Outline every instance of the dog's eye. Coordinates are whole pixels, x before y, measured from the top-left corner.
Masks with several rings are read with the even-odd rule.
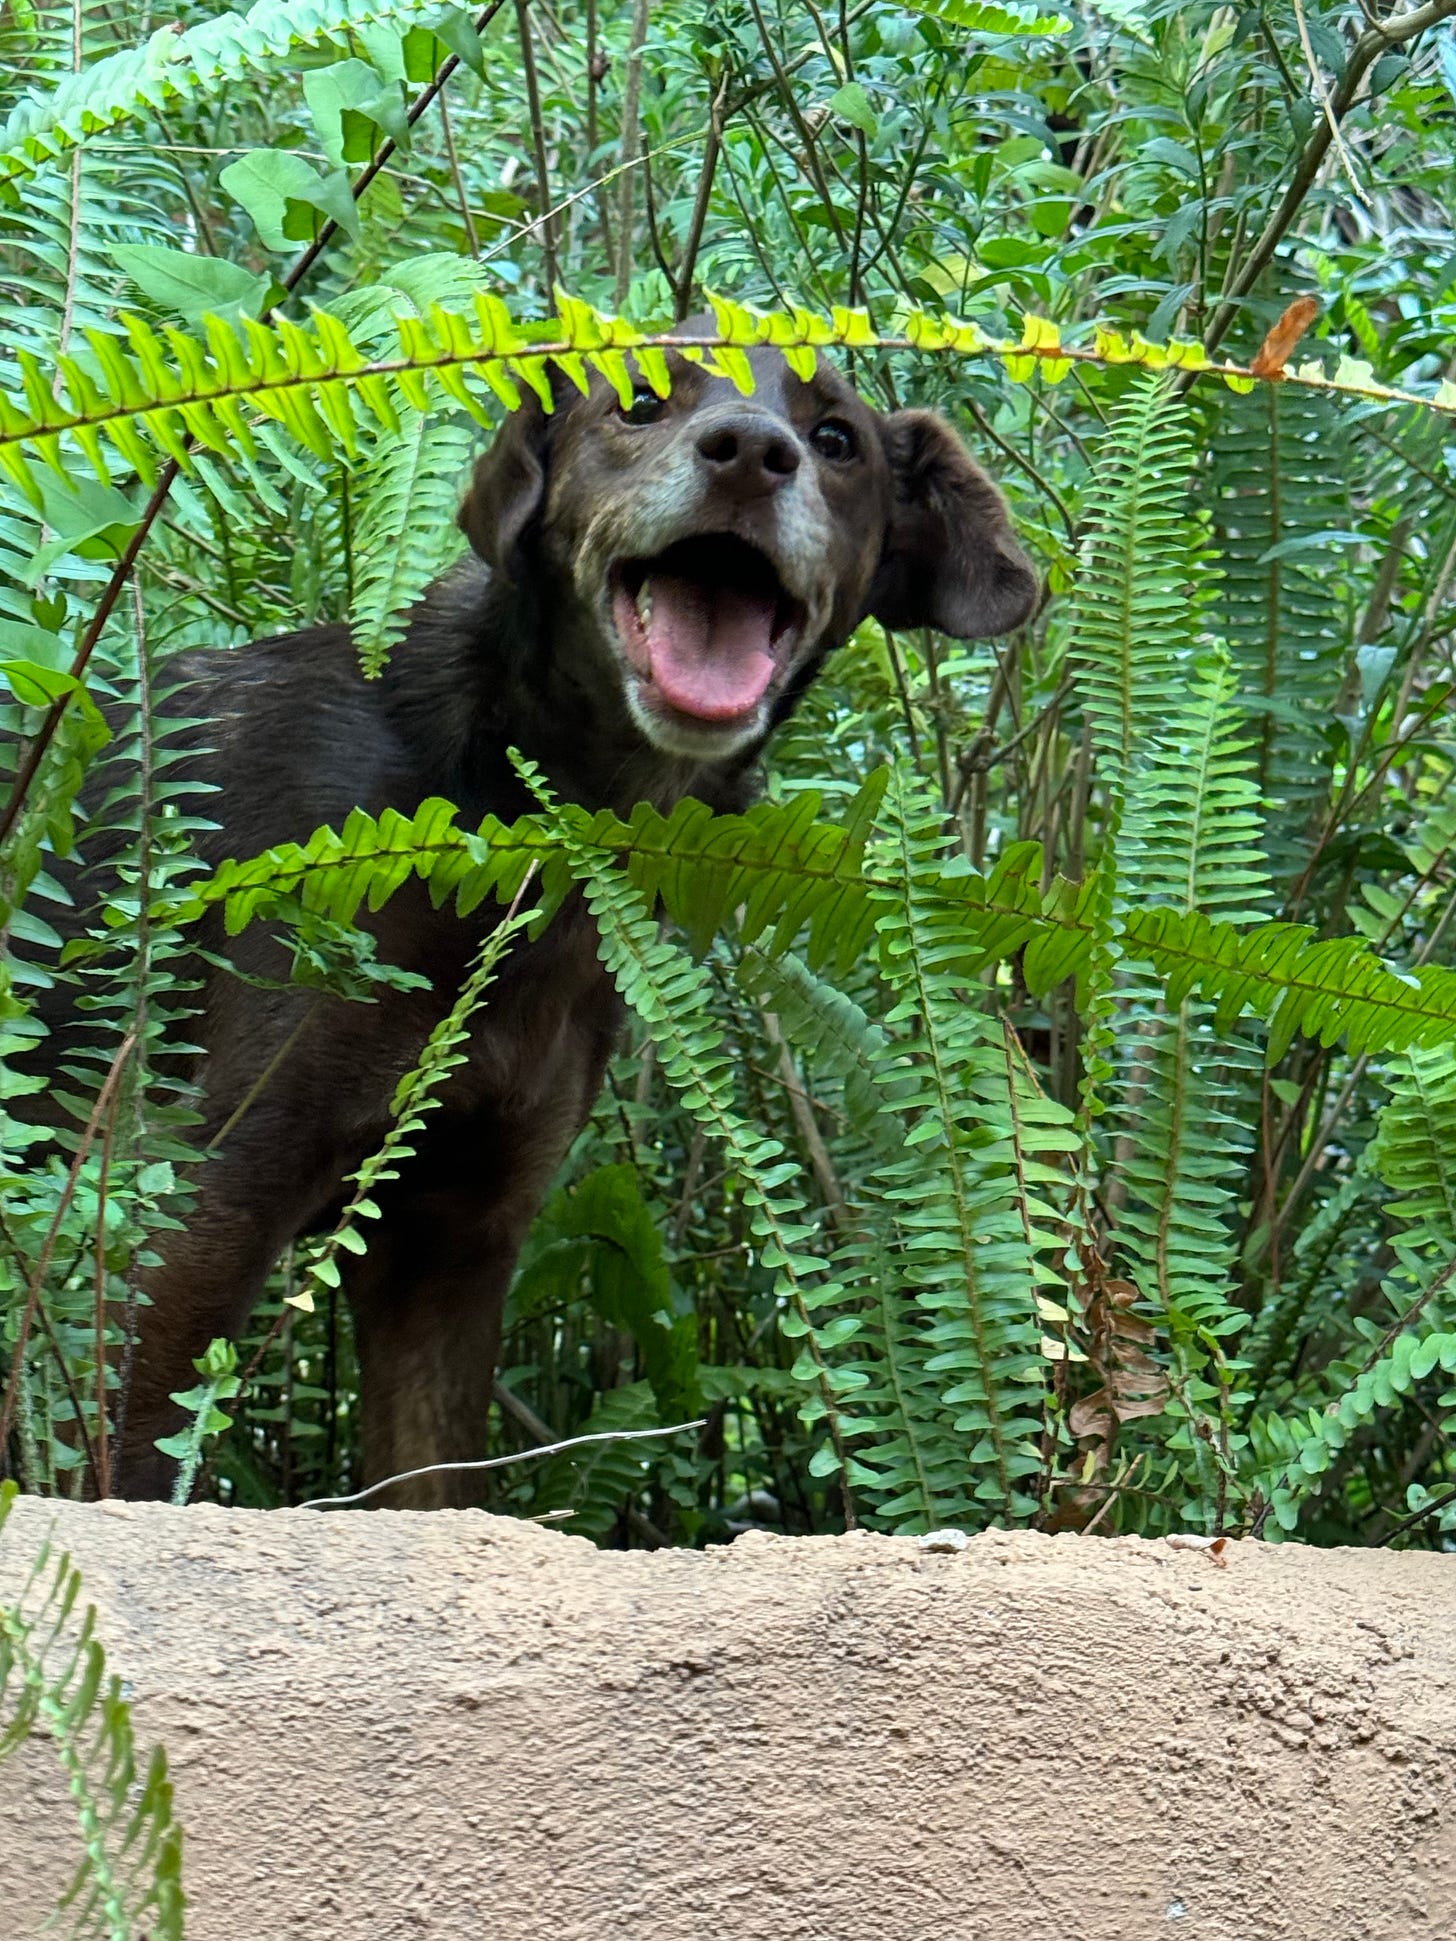
[[[844,462],[854,457],[857,450],[855,434],[850,426],[840,420],[828,420],[815,427],[810,436],[810,443],[819,454],[835,462]]]
[[[634,390],[631,405],[622,411],[622,416],[626,422],[633,425],[648,425],[656,422],[663,416],[667,403],[648,387],[638,385]]]

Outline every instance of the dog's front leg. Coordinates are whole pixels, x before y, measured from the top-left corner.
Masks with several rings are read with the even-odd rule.
[[[147,1304],[139,1310],[136,1344],[129,1355],[122,1350],[122,1366],[127,1369],[126,1392],[120,1415],[123,1434],[113,1459],[112,1486],[116,1494],[132,1498],[168,1498],[179,1474],[177,1460],[156,1449],[156,1439],[174,1434],[186,1425],[186,1413],[171,1397],[197,1385],[194,1363],[216,1336],[236,1340],[244,1329],[273,1262],[291,1234],[286,1219],[264,1220],[257,1205],[229,1203],[221,1193],[205,1191],[189,1228],[169,1235],[162,1264],[145,1277]],[[228,1185],[224,1161],[204,1188]]]
[[[471,1185],[397,1190],[384,1202],[381,1227],[368,1231],[369,1252],[349,1262],[343,1286],[352,1310],[360,1373],[365,1483],[435,1464],[474,1461],[487,1455],[488,1416],[499,1350],[502,1314],[519,1250],[537,1201],[504,1194],[488,1176]],[[374,1498],[374,1507],[421,1509],[474,1506],[484,1498],[480,1475],[445,1472],[399,1484]]]

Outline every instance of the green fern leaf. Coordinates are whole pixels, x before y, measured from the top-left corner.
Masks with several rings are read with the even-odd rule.
[[[26,1586],[13,1604],[0,1603],[0,1706],[11,1712],[0,1730],[0,1759],[33,1736],[49,1740],[61,1764],[78,1821],[84,1854],[62,1901],[75,1941],[127,1941],[143,1926],[159,1941],[182,1941],[184,1912],[181,1878],[181,1832],[172,1819],[172,1790],[163,1753],[155,1751],[144,1772],[138,1766],[130,1715],[118,1677],[106,1673],[104,1650],[96,1638],[94,1609],[75,1617],[82,1579],[66,1554],[54,1558],[48,1541],[35,1559]],[[0,1483],[0,1531],[17,1494],[15,1483]]]
[[[355,643],[366,677],[377,677],[406,627],[408,609],[462,549],[454,517],[473,442],[472,431],[453,419],[429,416],[404,406],[398,435],[381,440],[365,467],[360,486],[361,511],[355,530],[356,583],[351,617]]]

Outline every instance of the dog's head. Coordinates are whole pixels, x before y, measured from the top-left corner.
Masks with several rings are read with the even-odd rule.
[[[876,412],[822,361],[810,381],[799,380],[776,350],[751,352],[757,389],[745,398],[728,382],[675,355],[668,399],[640,385],[628,410],[603,380],[584,395],[563,390],[550,417],[529,397],[479,461],[459,519],[475,551],[506,579],[530,580],[583,615],[598,673],[617,683],[638,731],[657,749],[703,761],[725,760],[750,749],[789,708],[824,658],[868,614],[894,629],[930,625],[963,639],[999,635],[1024,619],[1037,598],[1036,577],[1013,536],[1002,497],[945,423],[926,411]],[[683,325],[685,336],[712,330],[710,319]]]

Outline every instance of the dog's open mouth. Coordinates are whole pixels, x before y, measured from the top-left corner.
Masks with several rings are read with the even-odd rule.
[[[797,641],[805,620],[805,606],[786,591],[771,561],[753,545],[728,534],[705,534],[683,539],[653,558],[620,561],[612,570],[612,613],[627,660],[660,699],[679,713],[709,723],[727,723],[754,712]]]

